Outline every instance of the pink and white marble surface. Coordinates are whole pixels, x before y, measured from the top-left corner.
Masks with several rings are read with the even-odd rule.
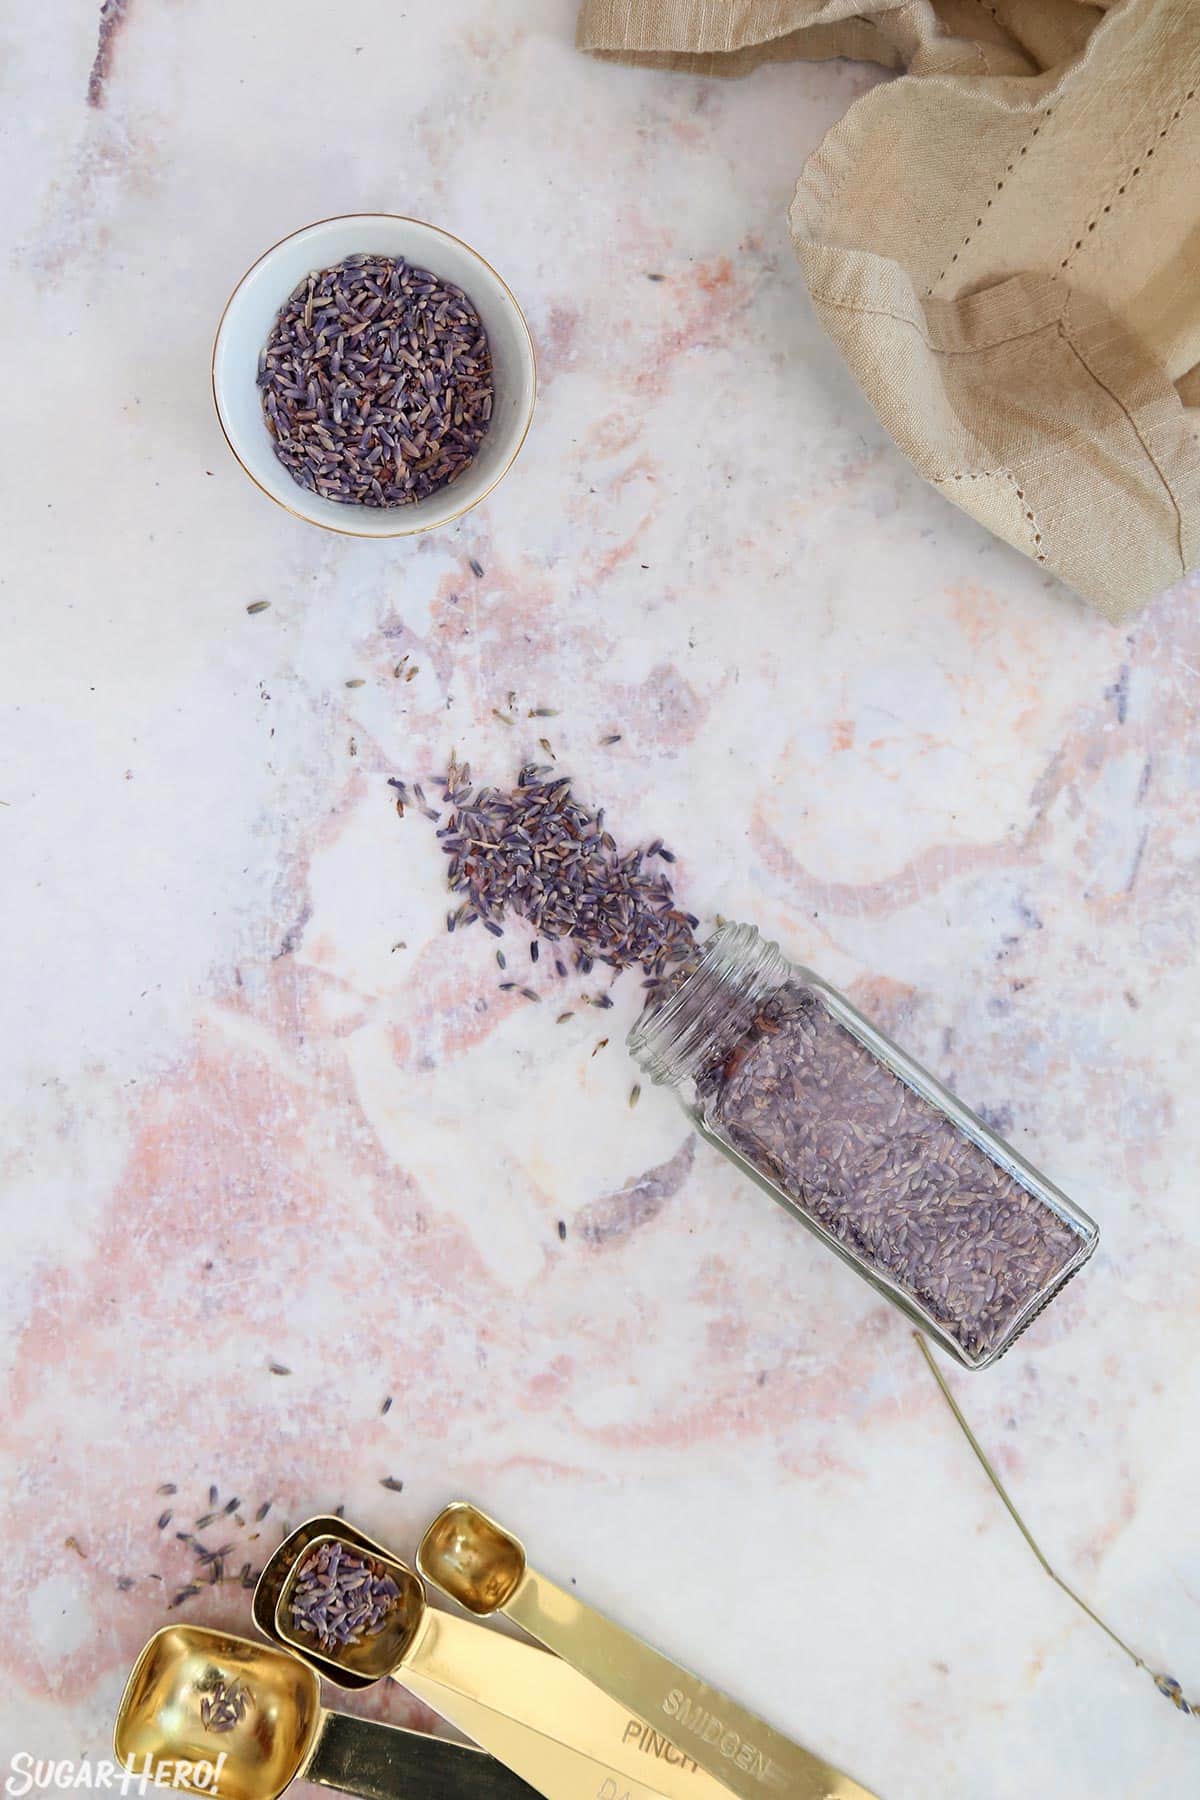
[[[697,1142],[665,1093],[627,1105],[636,980],[618,980],[611,1014],[529,1005],[499,992],[490,937],[445,937],[441,860],[422,818],[397,820],[385,778],[435,769],[451,750],[504,779],[540,734],[627,841],[665,835],[694,910],[753,919],[839,983],[1101,1219],[1099,1257],[996,1369],[954,1385],[1057,1566],[1149,1661],[1200,1694],[1198,1021],[1200,612],[1193,583],[1117,631],[923,487],[886,438],[816,326],[785,233],[799,163],[875,73],[848,65],[767,68],[740,85],[595,65],[573,51],[569,2],[323,5],[297,0],[73,0],[6,13],[2,65],[6,337],[2,842],[5,875],[3,1535],[8,1572],[0,1756],[105,1756],[125,1671],[192,1567],[174,1532],[206,1509],[209,1483],[242,1502],[233,1569],[271,1548],[281,1524],[336,1505],[404,1552],[442,1501],[470,1494],[522,1530],[542,1566],[896,1800],[1131,1799],[1197,1791],[1200,1735],[1043,1576],[958,1436],[901,1319]],[[485,506],[439,536],[377,544],[324,536],[267,503],[226,453],[207,392],[210,340],[227,291],[264,245],[315,217],[352,209],[413,212],[465,236],[502,270],[528,310],[543,377],[535,428],[516,467]],[[231,1582],[169,1615],[249,1629],[249,1593]],[[556,717],[498,723],[509,692]],[[397,1689],[366,1706],[411,1718]]]

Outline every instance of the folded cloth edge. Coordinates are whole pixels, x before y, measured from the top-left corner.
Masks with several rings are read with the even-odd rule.
[[[1145,344],[1093,295],[1036,267],[942,300],[881,249],[835,239],[837,173],[853,163],[859,131],[873,99],[913,81],[928,86],[964,79],[952,68],[931,67],[858,99],[807,161],[789,211],[792,239],[819,315],[883,423],[927,481],[994,532],[1055,574],[1116,622],[1200,561],[1200,444],[1179,391]],[[742,19],[715,24],[712,7],[658,6],[646,0],[590,0],[580,14],[580,44],[595,53],[688,66],[742,64],[749,20],[804,39],[796,19],[826,22],[837,9],[798,1],[732,8]],[[1119,7],[1099,23],[1078,55],[1040,76],[969,75],[971,92],[991,95],[1000,113],[1031,117],[1084,72]],[[1020,391],[1022,358],[1013,358],[1017,391],[1010,408],[989,406],[987,354],[1006,342],[1037,331],[1036,366],[1055,397],[1041,440],[1028,426],[1035,398]],[[930,398],[904,404],[888,391],[887,365],[891,357]],[[900,25],[913,8],[878,7],[889,28]],[[739,49],[709,55],[708,44],[739,36]],[[963,396],[969,397],[975,430],[959,429]],[[677,32],[680,51],[663,50],[663,29]],[[878,61],[888,38],[872,26]],[[699,19],[708,37],[683,28]]]

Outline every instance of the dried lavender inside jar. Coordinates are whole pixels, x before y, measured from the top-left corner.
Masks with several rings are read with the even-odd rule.
[[[646,1011],[631,1037],[631,1050],[655,1080],[690,1083],[697,1123],[744,1159],[758,1178],[971,1368],[994,1360],[1096,1246],[1096,1226],[816,976],[792,966],[750,926],[725,927],[705,947],[697,968]]]

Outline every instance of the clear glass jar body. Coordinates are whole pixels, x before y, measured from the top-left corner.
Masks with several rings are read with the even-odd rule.
[[[630,1051],[646,1076],[675,1088],[700,1133],[842,1257],[964,1366],[977,1370],[995,1361],[1094,1251],[1099,1236],[1096,1224],[927,1072],[891,1042],[819,976],[790,962],[751,925],[726,925],[704,946],[696,966],[651,1002],[629,1036]]]

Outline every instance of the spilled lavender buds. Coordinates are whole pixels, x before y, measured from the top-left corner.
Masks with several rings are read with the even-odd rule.
[[[294,1629],[314,1637],[322,1650],[351,1646],[381,1633],[401,1591],[377,1559],[367,1557],[336,1540],[316,1547],[302,1562],[290,1604]]]
[[[450,930],[479,921],[497,935],[510,913],[526,919],[544,943],[571,942],[575,969],[586,976],[598,962],[618,971],[639,966],[654,990],[670,971],[694,957],[696,917],[678,908],[666,869],[646,867],[650,862],[675,860],[658,840],[650,849],[622,853],[605,825],[605,810],[589,808],[572,797],[571,783],[547,765],[528,764],[520,770],[515,788],[472,787],[469,764],[453,764],[438,780],[448,818],[426,804],[423,788],[412,788],[417,805],[439,825],[437,835],[448,861],[449,888],[465,899],[446,921]],[[402,807],[411,798],[406,783],[392,780]],[[527,998],[537,998],[532,990],[520,989]]]
[[[399,507],[425,498],[458,477],[471,462],[489,428],[493,402],[492,364],[487,337],[475,308],[462,289],[425,270],[385,256],[357,256],[304,277],[280,312],[260,357],[258,377],[265,420],[278,459],[300,485],[330,500],[381,508]]]

